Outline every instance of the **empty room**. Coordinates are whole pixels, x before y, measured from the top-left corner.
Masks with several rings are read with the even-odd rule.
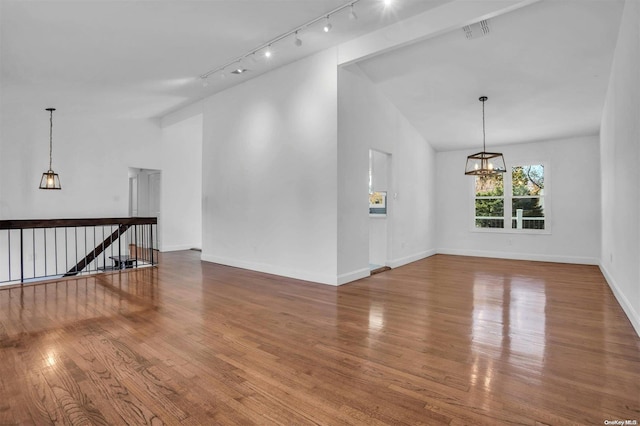
[[[638,425],[640,415],[640,0],[91,0],[0,0],[0,424],[335,425]]]

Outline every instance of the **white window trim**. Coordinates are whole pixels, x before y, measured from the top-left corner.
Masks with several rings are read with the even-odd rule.
[[[515,229],[511,228],[511,218],[507,218],[507,212],[511,212],[511,204],[507,206],[507,200],[511,203],[512,197],[512,185],[511,178],[504,180],[504,198],[505,202],[503,218],[504,218],[504,223],[510,226],[507,228],[476,228],[475,223],[475,178],[470,179],[469,192],[470,207],[469,211],[470,223],[469,221],[470,232],[479,233],[527,234],[532,235],[552,235],[552,220],[551,185],[551,169],[549,160],[516,160],[514,161],[505,161],[507,172],[510,175],[513,166],[539,164],[544,167],[545,189],[544,201],[545,219],[545,230],[523,229]]]

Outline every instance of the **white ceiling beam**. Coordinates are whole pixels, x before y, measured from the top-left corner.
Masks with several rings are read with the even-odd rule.
[[[492,18],[535,3],[541,0],[494,0],[482,1],[454,0],[438,7],[378,30],[372,32],[338,46],[338,65],[345,65],[367,58],[448,32],[479,21]]]

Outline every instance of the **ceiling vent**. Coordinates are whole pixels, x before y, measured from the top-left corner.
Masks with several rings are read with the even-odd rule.
[[[490,33],[490,28],[488,20],[483,20],[473,24],[463,27],[464,32],[467,39],[469,40],[477,38],[482,37]]]

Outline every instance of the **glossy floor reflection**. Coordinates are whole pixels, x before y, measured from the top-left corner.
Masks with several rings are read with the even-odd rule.
[[[163,254],[160,267],[0,291],[0,424],[395,424],[603,424],[606,419],[640,419],[640,341],[596,267],[472,258],[439,255],[337,288],[200,262],[196,251]]]

